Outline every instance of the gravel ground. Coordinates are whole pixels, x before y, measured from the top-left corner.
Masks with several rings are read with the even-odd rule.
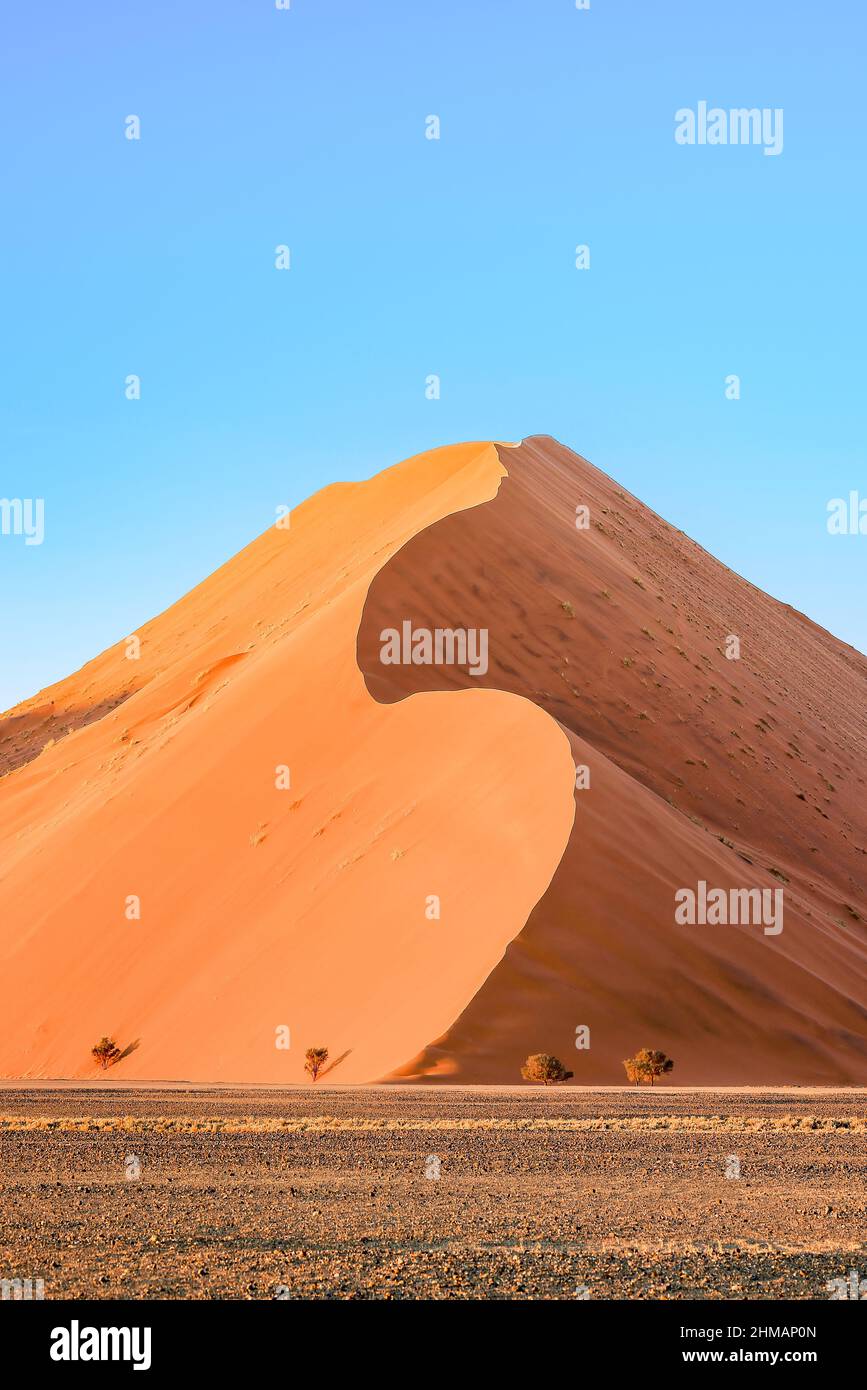
[[[826,1282],[855,1268],[867,1279],[867,1092],[802,1089],[772,1092],[494,1088],[311,1088],[281,1091],[180,1087],[122,1089],[108,1084],[99,1088],[12,1086],[0,1092],[0,1278],[43,1278],[46,1298],[568,1298],[641,1299],[827,1299]],[[563,1121],[608,1122],[612,1128],[564,1128]],[[241,1126],[233,1131],[202,1128],[217,1121]],[[282,1132],[272,1126],[298,1121],[308,1126]],[[83,1127],[45,1129],[48,1119]]]

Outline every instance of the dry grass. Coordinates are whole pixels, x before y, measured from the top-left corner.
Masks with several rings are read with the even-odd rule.
[[[171,1133],[180,1134],[228,1133],[297,1134],[340,1132],[455,1132],[472,1131],[620,1132],[799,1133],[867,1133],[867,1116],[842,1118],[786,1115],[779,1116],[731,1115],[706,1116],[663,1114],[648,1116],[595,1118],[579,1117],[489,1118],[407,1118],[331,1116],[269,1117],[216,1116],[212,1117],[174,1116],[27,1117],[0,1115],[0,1132],[65,1132],[147,1134]]]

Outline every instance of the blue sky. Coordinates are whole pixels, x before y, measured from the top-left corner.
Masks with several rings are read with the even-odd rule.
[[[48,2],[7,11],[0,61],[3,361],[0,394],[0,497],[44,497],[46,536],[41,547],[0,535],[0,709],[64,675],[168,605],[272,522],[278,503],[293,504],[334,479],[362,478],[415,451],[458,440],[550,433],[586,456],[747,578],[867,651],[867,536],[829,536],[827,500],[867,486],[865,459],[865,12],[858,0],[732,0],[721,6],[686,0],[592,0],[589,12],[566,0],[296,0],[283,12],[270,0],[152,0],[136,5]],[[775,158],[752,146],[678,146],[673,113],[704,100],[721,107],[783,108],[784,150]],[[291,246],[292,270],[274,270],[275,246]],[[574,269],[576,244],[590,245],[590,271]],[[124,398],[129,373],[141,376],[142,400]],[[427,374],[441,376],[441,399],[425,399]],[[124,138],[127,115],[141,117],[141,140]],[[440,141],[424,139],[427,115],[440,116]],[[726,400],[727,375],[741,376],[741,399]]]

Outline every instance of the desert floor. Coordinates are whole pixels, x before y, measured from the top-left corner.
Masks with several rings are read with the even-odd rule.
[[[91,1086],[0,1082],[0,1278],[44,1278],[46,1298],[570,1298],[635,1299],[827,1299],[826,1283],[854,1268],[867,1278],[867,1091],[810,1089],[746,1090],[400,1087],[261,1089],[160,1086],[124,1088],[107,1081]]]

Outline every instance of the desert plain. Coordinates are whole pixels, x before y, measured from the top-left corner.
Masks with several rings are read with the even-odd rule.
[[[813,1088],[747,1089],[408,1086],[257,1088],[63,1083],[5,1083],[0,1098],[0,1278],[43,1279],[45,1299],[668,1299],[828,1299],[830,1281],[867,1272],[867,1090]]]

